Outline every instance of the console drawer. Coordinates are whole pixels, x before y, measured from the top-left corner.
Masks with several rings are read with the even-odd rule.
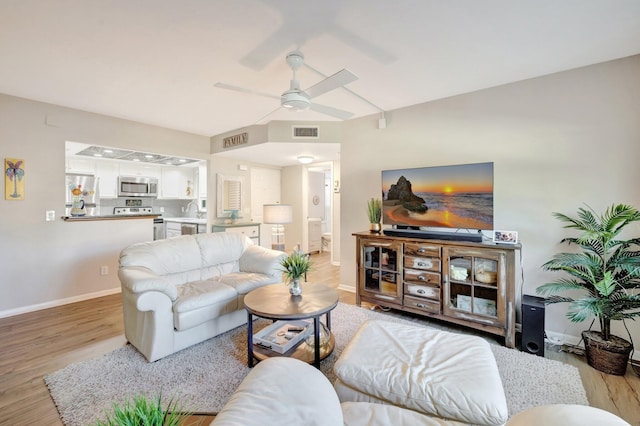
[[[416,298],[409,296],[405,296],[403,305],[409,307],[427,312],[436,313],[438,314],[441,313],[440,302],[438,301],[426,299]]]
[[[440,300],[440,289],[441,288],[427,285],[411,284],[405,283],[405,294],[409,294],[414,296],[435,299]]]
[[[417,257],[430,257],[441,258],[441,247],[439,246],[430,245],[426,244],[406,243],[405,245],[404,254],[407,255]]]
[[[405,256],[404,257],[404,268],[410,268],[440,272],[441,268],[441,261],[439,258],[421,257]]]
[[[404,269],[404,281],[409,282],[420,284],[428,283],[435,285],[440,285],[441,279],[441,275],[438,273],[428,271],[424,271],[409,269]]]

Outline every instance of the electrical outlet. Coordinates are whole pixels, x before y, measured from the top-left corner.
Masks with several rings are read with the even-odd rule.
[[[46,213],[46,221],[54,221],[55,219],[55,211],[53,210],[47,210]]]
[[[160,207],[160,213],[164,213],[164,207]]]
[[[109,270],[108,266],[101,266],[100,269],[100,275],[104,276],[109,274]]]

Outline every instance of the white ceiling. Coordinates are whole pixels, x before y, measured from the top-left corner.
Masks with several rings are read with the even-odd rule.
[[[214,83],[222,82],[276,95],[288,89],[291,73],[283,58],[296,47],[304,53],[307,63],[328,76],[346,67],[360,78],[347,87],[366,101],[341,88],[317,97],[316,102],[353,112],[357,117],[415,104],[640,53],[640,0],[387,0],[310,0],[1,0],[0,5],[0,92],[7,94],[209,136],[257,123],[280,104],[278,100],[214,88]],[[327,116],[309,111],[298,113],[280,110],[268,115],[267,120],[332,120]],[[303,89],[323,79],[305,67],[298,74]]]

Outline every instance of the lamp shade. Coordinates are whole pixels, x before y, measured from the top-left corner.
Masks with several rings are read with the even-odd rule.
[[[263,207],[263,222],[266,224],[288,224],[293,222],[293,211],[291,205],[283,204],[264,204]]]

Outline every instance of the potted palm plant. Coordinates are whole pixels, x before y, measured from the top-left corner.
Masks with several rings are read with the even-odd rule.
[[[368,202],[368,216],[370,224],[370,232],[380,232],[381,228],[382,207],[382,203],[381,199],[377,199],[371,198]]]
[[[565,223],[564,227],[580,231],[579,237],[570,237],[562,239],[562,243],[574,244],[581,250],[577,252],[559,253],[543,265],[544,270],[563,272],[569,274],[537,288],[537,294],[547,297],[546,303],[569,303],[568,318],[573,322],[582,322],[593,316],[599,320],[600,331],[583,331],[582,336],[584,341],[588,364],[601,371],[611,374],[624,376],[630,353],[633,348],[633,342],[611,334],[611,321],[633,319],[640,315],[640,238],[620,239],[619,235],[629,224],[640,221],[640,211],[628,205],[618,204],[608,208],[599,216],[591,207],[579,208],[576,218],[559,213],[554,213],[555,217]],[[570,296],[560,296],[564,292],[570,292]]]
[[[311,262],[309,254],[304,254],[298,247],[288,256],[282,258],[280,262],[281,270],[284,273],[291,295],[297,296],[301,294],[302,290],[300,283],[301,277],[306,276],[306,274],[311,268]]]

